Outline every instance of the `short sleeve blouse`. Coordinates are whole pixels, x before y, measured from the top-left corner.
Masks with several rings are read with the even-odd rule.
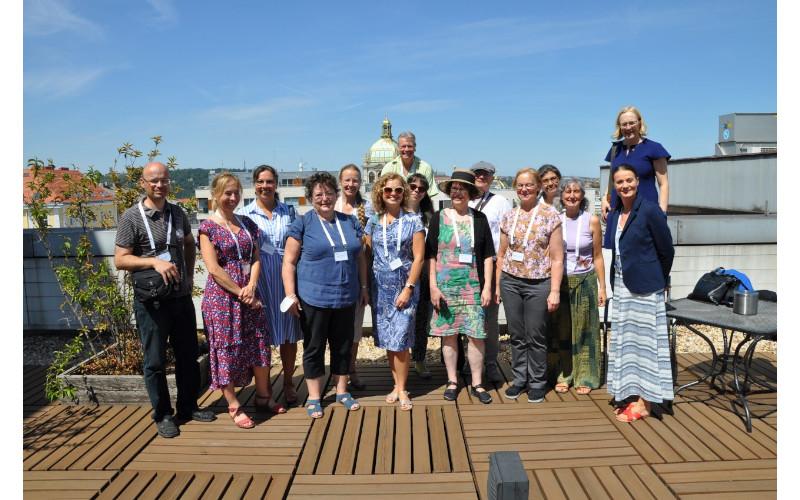
[[[376,214],[369,218],[364,232],[372,238],[372,244],[373,264],[376,271],[385,272],[391,271],[390,262],[396,258],[400,258],[404,268],[409,269],[413,260],[413,237],[415,233],[425,231],[420,216],[410,212],[404,212],[401,216],[388,224],[386,228],[386,247],[387,255],[384,255],[383,220],[383,216]],[[400,253],[397,252],[397,238],[398,224],[402,219],[402,232],[400,236]]]
[[[551,265],[549,249],[550,236],[555,229],[561,226],[561,219],[557,211],[551,206],[539,206],[527,244],[523,249],[523,243],[528,225],[533,212],[527,212],[517,209],[507,211],[500,222],[500,231],[509,238],[509,245],[505,253],[501,267],[502,271],[517,277],[528,279],[545,279],[551,276]],[[519,210],[519,216],[514,233],[514,244],[511,243],[510,233],[514,224],[514,220]],[[512,253],[522,250],[523,258],[521,262],[512,260]]]
[[[334,213],[341,226],[346,245],[342,244],[341,238],[335,222],[331,223],[322,220],[314,209],[294,221],[288,228],[287,236],[300,242],[301,249],[296,271],[298,296],[305,302],[319,308],[342,308],[355,304],[359,294],[358,257],[362,247],[360,242],[364,232],[356,217],[338,212]],[[349,258],[345,261],[336,261],[333,253],[345,250]],[[327,231],[335,247],[332,247],[321,225],[326,224]]]
[[[614,159],[610,158],[611,148],[604,159],[611,162],[612,173],[620,164],[628,164],[634,167],[639,178],[639,184],[638,193],[644,198],[658,204],[658,193],[656,185],[655,170],[653,164],[655,160],[662,158],[669,160],[671,156],[661,144],[643,137],[642,142],[630,148],[625,146],[621,141],[617,142],[617,148]],[[614,188],[610,185],[611,201],[612,210],[616,205],[618,197]]]

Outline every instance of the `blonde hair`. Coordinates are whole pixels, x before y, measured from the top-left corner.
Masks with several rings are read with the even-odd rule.
[[[385,205],[382,194],[383,189],[389,181],[396,180],[400,182],[404,190],[401,205],[403,209],[407,209],[407,205],[410,189],[405,179],[400,175],[396,173],[387,173],[379,178],[374,185],[371,195],[373,210],[378,214],[383,214],[385,211]]]
[[[364,200],[359,189],[356,193],[355,198],[356,210],[357,218],[361,224],[362,228],[366,226],[367,219]],[[361,171],[357,165],[351,163],[344,166],[340,169],[338,177],[339,182],[341,183],[344,172],[348,170],[353,170],[358,173],[359,181],[360,183],[362,179]]]
[[[531,167],[524,167],[516,172],[512,185],[513,188],[516,189],[518,178],[521,175],[527,173],[531,175],[536,185],[541,189],[541,180],[537,170]]]
[[[615,129],[612,135],[612,139],[618,139],[622,138],[622,134],[619,123],[619,120],[622,114],[630,112],[636,115],[639,122],[639,135],[643,137],[647,135],[647,127],[645,122],[639,110],[634,106],[625,106],[618,112],[615,123]]]
[[[216,210],[217,206],[217,201],[222,195],[225,189],[225,186],[232,181],[236,184],[240,195],[242,192],[242,186],[239,178],[229,172],[222,172],[216,175],[212,181],[211,186],[211,191],[212,197],[210,205],[211,205],[211,210]]]

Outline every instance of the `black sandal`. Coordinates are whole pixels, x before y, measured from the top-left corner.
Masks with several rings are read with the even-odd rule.
[[[481,403],[485,404],[489,404],[492,402],[492,398],[490,394],[486,391],[482,384],[478,384],[471,387],[471,394],[475,397],[477,397]],[[479,391],[476,389],[483,389],[483,391]]]
[[[450,401],[455,401],[457,393],[458,383],[453,381],[447,381],[447,385],[448,387],[452,385],[456,387],[452,389],[449,388],[445,390],[443,396],[445,400]]]

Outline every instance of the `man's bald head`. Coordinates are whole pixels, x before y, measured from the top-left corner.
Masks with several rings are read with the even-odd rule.
[[[159,162],[149,162],[144,166],[143,171],[143,176],[149,179],[154,178],[168,177],[168,168],[163,163]]]

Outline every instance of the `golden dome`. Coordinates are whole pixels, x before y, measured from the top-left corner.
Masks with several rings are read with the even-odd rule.
[[[391,124],[388,118],[384,118],[382,125],[382,133],[380,138],[372,144],[365,155],[364,160],[364,165],[373,165],[378,164],[382,165],[390,161],[399,155],[399,148],[397,143],[393,140],[391,130]]]

